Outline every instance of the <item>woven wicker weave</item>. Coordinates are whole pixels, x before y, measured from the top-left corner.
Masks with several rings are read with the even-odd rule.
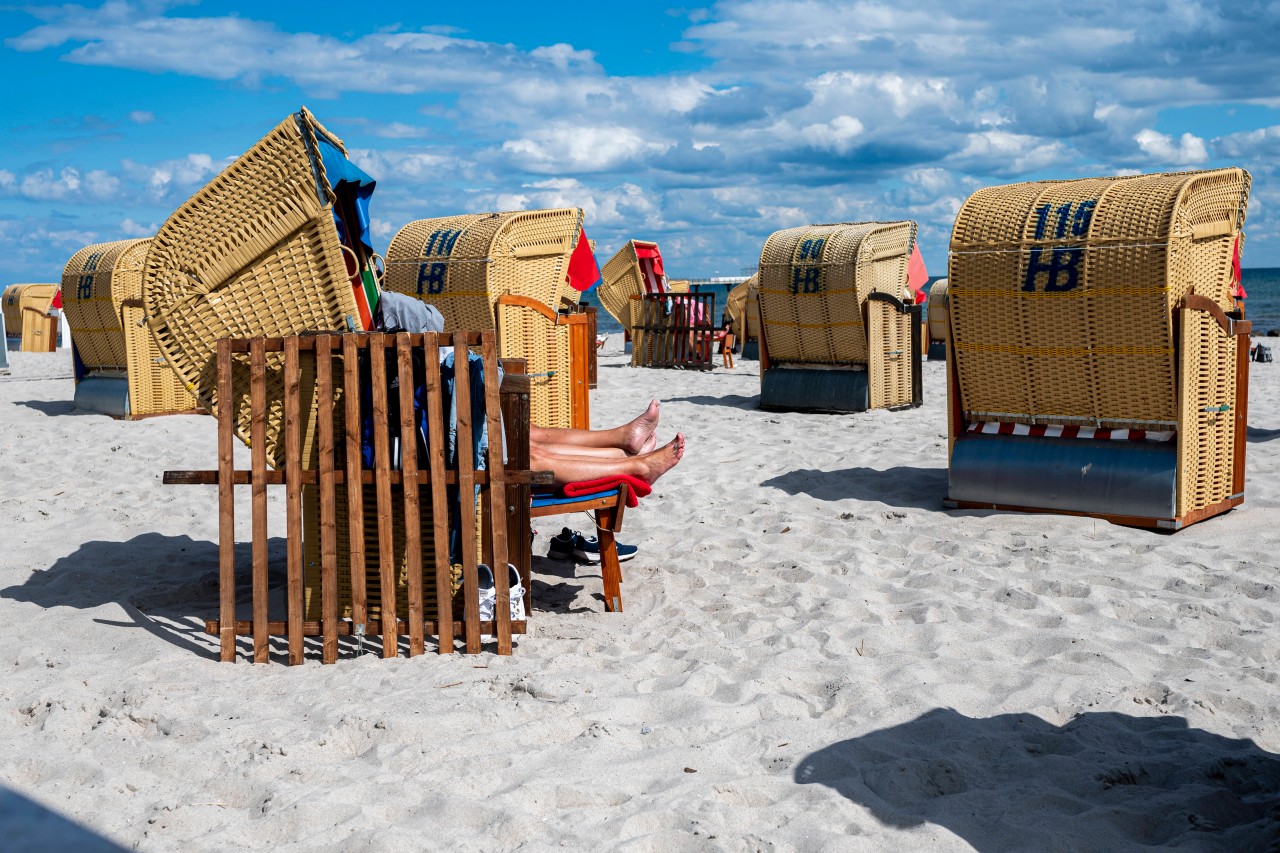
[[[531,421],[539,426],[564,427],[574,426],[569,330],[526,308],[495,304],[503,296],[525,296],[557,313],[566,301],[576,305],[579,293],[567,284],[568,262],[582,228],[582,210],[574,208],[463,215],[414,221],[400,229],[388,247],[385,289],[414,296],[437,307],[445,320],[445,331],[499,329],[499,357],[528,359],[528,372],[535,377],[531,387]]]
[[[1232,245],[1243,223],[1250,176],[1240,168],[1214,171],[1028,183],[984,189],[969,197],[959,213],[952,233],[948,291],[950,327],[958,364],[962,409],[973,420],[1096,425],[1106,427],[1168,428],[1180,418],[1173,312],[1192,290],[1231,311],[1230,280]]]
[[[332,193],[316,150],[316,139],[321,136],[345,152],[343,145],[304,109],[285,120],[176,210],[162,226],[147,252],[142,295],[148,321],[167,360],[204,408],[217,413],[214,353],[218,338],[264,336],[281,337],[309,330],[346,330],[358,313],[333,216]],[[235,376],[238,435],[247,442],[249,417],[247,368]],[[282,357],[272,353],[268,365],[268,397],[275,400],[283,399]],[[274,466],[283,455],[274,448],[281,428],[278,406],[268,425],[268,457]]]
[[[85,369],[85,378],[97,374],[123,374],[127,377],[130,417],[197,410],[197,402],[165,360],[154,337],[145,324],[142,297],[144,262],[151,243],[150,238],[89,245],[77,252],[66,265],[62,279],[63,302],[76,353]]]
[[[933,283],[929,290],[927,306],[928,336],[929,341],[945,341],[947,337],[948,315],[948,280],[944,278]]]
[[[618,251],[602,268],[602,281],[597,289],[600,303],[624,328],[628,336],[632,331],[632,297],[639,298],[647,292],[644,284],[637,247],[656,249],[658,244],[645,241],[631,240]]]
[[[762,331],[770,361],[782,364],[860,365],[868,363],[866,303],[871,292],[885,293],[902,300],[906,297],[907,264],[917,227],[912,221],[814,225],[777,231],[767,239],[761,254],[759,277],[759,303]]]

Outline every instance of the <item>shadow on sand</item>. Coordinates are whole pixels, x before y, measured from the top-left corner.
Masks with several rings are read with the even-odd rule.
[[[1110,712],[1082,714],[1060,728],[1032,714],[1009,714],[983,719],[969,718],[951,709],[937,709],[905,724],[833,744],[803,759],[794,771],[797,783],[825,785],[868,809],[885,825],[907,828],[928,822],[950,830],[980,851],[1044,850],[1099,851],[1144,849],[1154,846],[1192,850],[1255,851],[1280,849],[1280,756],[1263,751],[1250,740],[1233,739],[1192,728],[1180,717],[1139,717]]]
[[[896,507],[941,510],[948,486],[947,470],[943,468],[921,468],[900,466],[884,470],[865,468],[852,468],[833,471],[802,469],[788,472],[763,482],[763,486],[779,489],[791,495],[806,494],[819,500],[832,501],[852,499],[877,502]]]
[[[12,853],[59,850],[89,853],[122,853],[125,849],[76,822],[53,811],[4,786],[0,786],[0,827],[3,831],[3,849]]]

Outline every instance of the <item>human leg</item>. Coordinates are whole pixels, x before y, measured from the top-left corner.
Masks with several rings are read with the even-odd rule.
[[[530,425],[531,444],[602,448],[619,448],[631,455],[652,452],[656,446],[656,431],[659,420],[659,403],[654,399],[640,416],[625,424],[606,430],[586,430],[566,428],[547,428]]]
[[[555,453],[548,450],[546,445],[530,443],[530,469],[552,471],[554,485],[562,486],[568,483],[594,480],[612,476],[629,475],[651,484],[678,463],[684,454],[685,440],[682,434],[678,434],[671,442],[649,453],[613,458]]]

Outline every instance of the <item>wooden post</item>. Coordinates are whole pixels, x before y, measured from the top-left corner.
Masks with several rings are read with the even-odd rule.
[[[268,555],[267,551],[268,533],[267,517],[266,442],[265,338],[256,337],[250,340],[250,404],[251,410],[250,433],[251,472],[253,641],[255,663],[267,663],[269,659]]]
[[[469,354],[465,335],[459,332],[454,335],[454,407],[456,414],[456,432],[455,443],[459,504],[459,523],[462,528],[460,536],[464,570],[464,622],[467,653],[477,653],[481,650],[477,564],[478,558],[474,533],[475,517],[475,496],[474,455],[472,442],[473,430],[470,401],[471,397]]]
[[[359,638],[365,636],[367,617],[367,605],[366,558],[363,521],[362,446],[361,442],[360,389],[358,362],[357,335],[349,334],[342,337],[346,454],[345,464],[348,523],[348,540],[346,544],[350,569],[353,629]]]
[[[507,528],[506,513],[502,511],[507,493],[503,452],[503,434],[501,422],[500,384],[497,360],[495,335],[490,330],[481,334],[483,363],[485,371],[485,408],[487,416],[488,454],[487,466],[488,478],[487,492],[489,497],[493,559],[492,565],[495,577],[495,633],[499,655],[510,655],[512,650]]]
[[[423,623],[424,619],[420,520],[416,414],[414,397],[415,381],[409,335],[402,333],[395,336],[398,361],[402,486],[404,497],[405,553],[407,578],[409,646],[409,657],[424,653]]]
[[[426,370],[425,385],[428,407],[428,418],[432,428],[428,430],[428,453],[430,469],[435,568],[435,583],[437,607],[438,651],[441,655],[454,652],[454,628],[452,578],[449,547],[448,510],[445,482],[446,467],[443,431],[448,423],[442,405],[442,387],[438,335],[430,334],[425,337],[424,358]]]
[[[387,416],[386,335],[373,333],[369,340],[375,465],[375,482],[379,547],[379,573],[381,593],[381,623],[383,630],[383,657],[388,658],[397,656],[396,610],[394,544],[394,533]]]
[[[218,462],[220,569],[219,579],[220,609],[219,637],[220,643],[220,659],[225,662],[235,662],[236,623],[235,602],[235,548],[233,475],[234,469],[233,443],[234,417],[233,395],[231,379],[231,351],[229,339],[222,339],[217,342]]]
[[[334,386],[332,372],[332,357],[333,335],[321,335],[315,339],[316,388],[315,397],[318,402],[318,443],[321,581],[322,625],[322,664],[331,664],[337,661],[337,543],[334,420]]]

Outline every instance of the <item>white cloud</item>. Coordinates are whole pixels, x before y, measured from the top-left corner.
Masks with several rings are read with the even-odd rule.
[[[152,112],[141,110],[134,110],[129,113],[129,118],[134,124],[141,125],[151,124],[156,119]]]
[[[126,218],[119,223],[120,232],[124,237],[131,238],[141,238],[154,237],[159,229],[159,224],[155,223],[145,224],[141,224],[130,218]]]
[[[1183,133],[1176,144],[1170,135],[1160,133],[1152,129],[1144,129],[1135,134],[1134,139],[1142,150],[1154,161],[1157,167],[1163,164],[1171,164],[1177,166],[1190,166],[1203,164],[1209,159],[1204,140],[1188,132]]]
[[[829,150],[842,155],[848,153],[854,146],[856,140],[863,134],[864,126],[856,117],[841,115],[826,123],[809,125],[801,130],[801,136],[809,144],[817,148]]]
[[[645,137],[635,129],[624,127],[599,126],[595,127],[562,125],[537,130],[528,137],[505,141],[501,149],[523,168],[535,173],[595,172],[615,169],[644,157],[663,153],[671,147],[671,143]]]

